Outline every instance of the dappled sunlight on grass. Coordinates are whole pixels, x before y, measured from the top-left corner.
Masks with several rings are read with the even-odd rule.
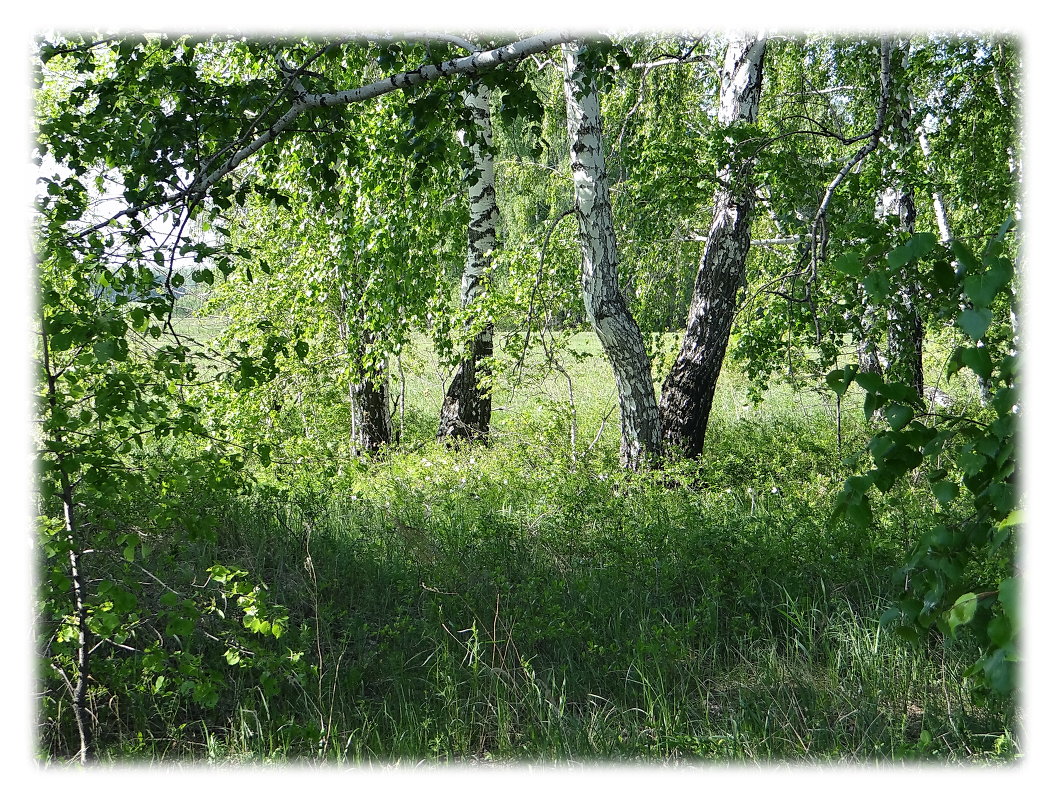
[[[960,673],[975,657],[966,647],[902,642],[878,622],[894,593],[893,573],[920,532],[934,526],[938,509],[927,487],[898,486],[870,529],[830,519],[836,494],[869,435],[860,409],[845,407],[839,446],[832,398],[776,382],[759,406],[749,403],[742,378],[724,374],[704,458],[636,476],[619,470],[611,382],[593,336],[577,334],[566,368],[573,377],[578,438],[572,447],[567,385],[537,376],[529,391],[499,387],[492,443],[449,448],[433,442],[428,403],[443,377],[427,352],[409,353],[405,370],[408,410],[425,422],[376,460],[339,459],[332,470],[313,472],[278,452],[255,490],[243,495],[198,490],[194,501],[217,515],[214,539],[169,541],[144,562],[171,560],[192,584],[213,564],[238,564],[268,588],[271,600],[289,613],[288,631],[274,646],[272,689],[265,691],[253,671],[215,663],[221,694],[214,707],[156,700],[154,709],[96,700],[96,713],[111,737],[102,745],[106,759],[180,757],[220,764],[295,760],[413,761],[693,760],[808,761],[993,760],[1010,755],[1014,712],[1000,705],[981,705],[970,698]]]

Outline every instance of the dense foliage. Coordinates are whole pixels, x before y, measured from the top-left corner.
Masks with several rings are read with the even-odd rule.
[[[38,327],[36,331],[41,755],[435,758],[878,758],[1008,756],[1015,729],[1019,496],[1016,487],[1019,61],[1014,42],[984,37],[914,37],[898,42],[810,35],[769,39],[759,115],[752,123],[716,124],[725,40],[719,37],[637,37],[585,46],[577,61],[599,90],[621,286],[661,383],[678,349],[717,189],[725,182],[753,189],[756,207],[727,365],[701,459],[660,462],[637,474],[620,469],[614,384],[584,313],[558,36],[470,41],[442,37],[251,40],[235,36],[58,36],[37,42],[36,106]],[[500,235],[481,295],[461,306],[474,130],[463,97],[472,76],[490,89]],[[501,334],[486,375],[495,410],[489,443],[447,448],[434,443],[441,393],[473,336],[493,324]],[[908,319],[924,331],[924,393],[905,370]],[[389,432],[365,441],[369,402]],[[386,85],[362,101],[343,92]]]

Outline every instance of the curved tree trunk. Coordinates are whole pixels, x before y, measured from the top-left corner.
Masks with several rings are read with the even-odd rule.
[[[575,192],[575,211],[578,221],[582,254],[581,281],[586,313],[613,369],[618,397],[621,425],[621,458],[623,466],[634,470],[646,466],[660,451],[660,421],[651,371],[641,332],[618,286],[618,257],[607,176],[604,163],[600,103],[593,79],[585,73],[580,58],[583,44],[562,45],[571,162]]]
[[[737,292],[745,277],[745,263],[750,245],[751,221],[754,202],[753,189],[746,173],[748,163],[723,165],[718,174],[720,189],[716,192],[713,218],[697,274],[685,333],[679,354],[663,385],[660,404],[664,444],[670,452],[692,458],[700,455],[734,316]],[[720,120],[723,125],[754,121],[758,113],[766,41],[749,35],[732,39],[728,46],[722,78]]]
[[[469,150],[473,164],[469,189],[469,219],[467,256],[461,283],[461,305],[465,308],[482,293],[486,274],[491,264],[491,254],[496,242],[496,229],[499,217],[495,187],[495,177],[488,87],[475,80],[464,94],[463,99],[473,118],[475,131],[460,133],[460,137]],[[445,393],[440,416],[437,439],[487,439],[491,414],[491,398],[487,383],[487,367],[481,362],[493,354],[493,326],[489,323],[472,341],[470,351],[461,362]]]

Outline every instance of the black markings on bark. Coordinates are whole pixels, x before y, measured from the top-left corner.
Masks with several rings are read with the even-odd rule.
[[[481,378],[486,378],[488,374],[482,361],[493,356],[493,326],[489,326],[474,338],[470,354],[459,365],[454,376],[445,393],[440,416],[438,439],[443,440],[475,439],[484,440],[488,439],[492,404],[490,391],[481,389]]]
[[[691,458],[700,456],[734,316],[737,291],[744,279],[744,266],[749,247],[752,199],[746,196],[735,202],[727,192],[722,190],[717,197],[717,207],[697,276],[685,334],[679,354],[662,387],[660,406],[664,444],[672,453]]]
[[[393,441],[390,399],[387,377],[383,370],[381,375],[350,384],[350,410],[352,418],[350,428],[351,447],[354,454],[373,454]]]
[[[466,178],[476,175],[468,188],[470,215],[467,230],[467,255],[461,287],[461,304],[465,308],[482,292],[491,263],[491,249],[495,242],[499,213],[496,200],[489,93],[486,86],[473,82],[464,96],[464,101],[471,114],[475,130],[460,137],[468,144],[474,167]],[[439,440],[452,442],[462,439],[488,439],[491,413],[488,360],[493,354],[493,326],[489,324],[473,338],[469,352],[459,365],[445,393],[441,411],[437,435]]]
[[[696,278],[684,339],[674,365],[663,384],[660,403],[662,434],[665,447],[671,453],[690,458],[700,456],[734,316],[737,293],[745,278],[745,264],[750,244],[753,193],[745,178],[745,164],[719,170],[720,189],[716,192],[713,218]],[[731,41],[728,48],[722,93],[724,104],[720,114],[727,121],[756,119],[760,95],[765,44],[751,37]],[[736,87],[733,83],[737,73],[750,57],[757,62],[745,81]],[[731,180],[734,170],[738,170],[741,179],[736,182]]]
[[[598,97],[593,85],[586,83],[579,61],[579,48],[563,44],[563,59],[571,164],[575,188],[575,205],[580,234],[582,261],[582,284],[586,314],[601,342],[614,374],[620,410],[621,432],[621,461],[625,467],[635,470],[648,466],[660,453],[660,422],[650,366],[641,333],[619,289],[618,276],[618,256],[608,184],[604,166],[601,115]]]

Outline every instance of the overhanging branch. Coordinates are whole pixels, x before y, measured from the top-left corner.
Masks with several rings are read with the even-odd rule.
[[[354,89],[322,94],[298,93],[295,102],[287,112],[254,140],[235,153],[210,175],[192,182],[185,192],[192,197],[201,197],[216,183],[240,164],[278,136],[301,114],[309,109],[341,106],[374,98],[396,90],[412,88],[440,78],[458,75],[473,75],[548,49],[574,37],[557,33],[532,37],[505,46],[436,64],[423,65],[414,70],[396,74],[382,80]]]
[[[438,64],[427,64],[354,89],[328,93],[308,93],[294,86],[294,101],[288,110],[265,130],[230,156],[212,172],[195,178],[188,186],[178,192],[155,201],[125,209],[75,235],[80,238],[117,220],[154,207],[171,205],[184,201],[196,202],[205,197],[211,188],[251,156],[276,139],[302,114],[310,109],[336,107],[364,101],[398,90],[413,88],[438,79],[459,75],[475,75],[544,51],[564,42],[572,41],[575,37],[567,33],[551,33],[531,37],[500,47],[478,52]]]

